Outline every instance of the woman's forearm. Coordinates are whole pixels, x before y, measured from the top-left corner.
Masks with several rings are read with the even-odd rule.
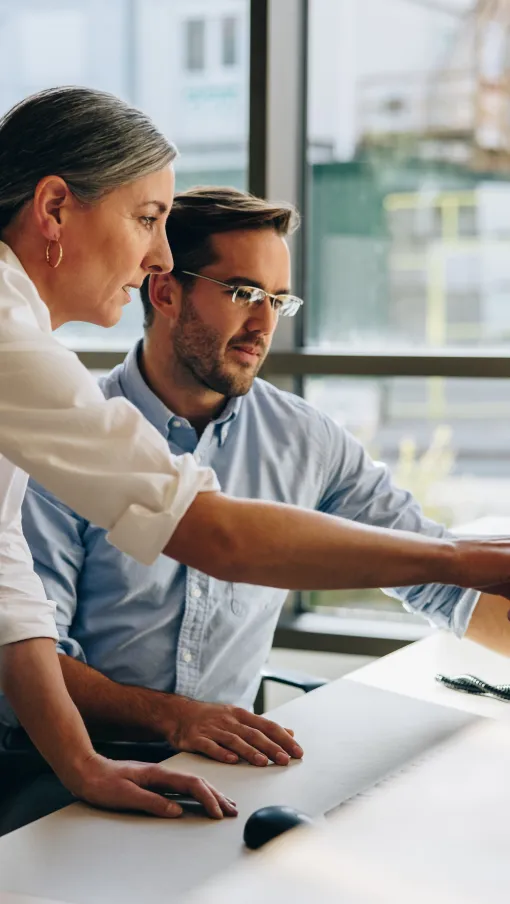
[[[510,540],[434,538],[414,533],[373,527],[283,504],[234,499],[215,493],[199,494],[185,514],[164,551],[170,557],[219,579],[292,589],[348,589],[387,586],[401,586],[435,582],[470,587],[508,581],[510,574]]]
[[[0,671],[2,687],[18,718],[33,742],[66,786],[73,787],[75,778],[94,751],[83,721],[67,691],[54,641],[48,638],[34,638],[0,647]]]

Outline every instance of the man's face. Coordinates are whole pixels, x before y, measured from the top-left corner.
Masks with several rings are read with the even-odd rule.
[[[232,290],[197,277],[182,293],[180,310],[172,334],[174,353],[179,363],[197,383],[227,397],[244,395],[248,392],[269,350],[278,319],[268,297],[258,306],[246,308],[232,302]],[[257,230],[241,230],[213,236],[211,241],[217,262],[202,269],[201,274],[228,284],[260,287],[273,295],[290,293],[290,256],[286,242],[271,229]]]

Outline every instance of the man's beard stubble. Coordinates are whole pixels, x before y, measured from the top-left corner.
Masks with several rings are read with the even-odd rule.
[[[230,346],[247,343],[260,349],[261,354],[256,367],[238,365],[237,369],[228,370],[223,364],[221,351],[223,343],[219,334],[213,327],[205,325],[199,316],[189,296],[184,301],[173,337],[174,352],[180,365],[188,370],[200,384],[226,397],[236,397],[246,394],[250,389],[267,353],[266,345],[259,339],[249,334],[241,338],[237,337],[229,343]]]

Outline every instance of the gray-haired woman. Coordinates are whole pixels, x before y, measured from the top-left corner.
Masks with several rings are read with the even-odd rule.
[[[90,375],[74,355],[53,339],[50,330],[69,320],[81,320],[108,326],[117,321],[131,286],[139,286],[146,274],[169,271],[173,264],[165,233],[165,220],[172,205],[174,150],[145,115],[107,94],[76,87],[46,91],[19,104],[0,123],[0,348],[0,480],[0,634],[3,687],[28,733],[63,781],[74,793],[100,805],[144,809],[159,815],[175,816],[180,810],[146,789],[154,783],[194,792],[215,817],[236,812],[229,801],[201,780],[174,775],[157,766],[113,763],[95,754],[81,718],[66,692],[55,649],[56,634],[52,604],[45,599],[22,534],[20,512],[27,472],[87,519],[108,530],[111,543],[149,565],[161,552],[218,578],[288,588],[322,588],[391,586],[439,581],[467,586],[506,584],[510,575],[509,541],[457,541],[379,529],[288,506],[223,497],[211,470],[199,468],[191,456],[172,457],[165,441],[124,398],[106,401]],[[300,756],[290,735],[286,739],[289,753]]]
[[[0,637],[4,689],[24,726],[64,783],[78,795],[98,805],[146,810],[160,816],[178,816],[181,808],[145,788],[152,786],[195,794],[215,818],[236,813],[232,804],[205,782],[192,776],[175,774],[158,765],[112,762],[95,754],[82,721],[65,688],[56,654],[54,609],[34,571],[21,528],[20,507],[28,478],[21,468],[34,473],[66,499],[91,512],[111,528],[112,542],[146,560],[156,556],[198,490],[216,487],[212,474],[197,469],[192,459],[174,462],[159,435],[126,403],[105,405],[102,395],[75,357],[52,339],[51,330],[72,319],[112,326],[129,300],[129,286],[139,286],[147,273],[171,270],[172,259],[165,234],[165,220],[172,202],[174,177],[170,165],[176,152],[145,115],[107,94],[75,88],[46,91],[20,103],[0,123],[0,408],[0,583]]]

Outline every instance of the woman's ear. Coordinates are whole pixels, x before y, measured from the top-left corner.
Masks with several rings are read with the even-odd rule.
[[[176,278],[170,273],[159,273],[150,275],[149,284],[149,296],[152,306],[163,316],[168,319],[174,319],[179,315],[181,303],[182,291],[182,287]]]
[[[47,176],[40,180],[35,189],[33,203],[33,209],[36,222],[43,236],[49,241],[59,240],[61,236],[61,231],[65,212],[72,202],[72,195],[64,179],[57,176]]]

